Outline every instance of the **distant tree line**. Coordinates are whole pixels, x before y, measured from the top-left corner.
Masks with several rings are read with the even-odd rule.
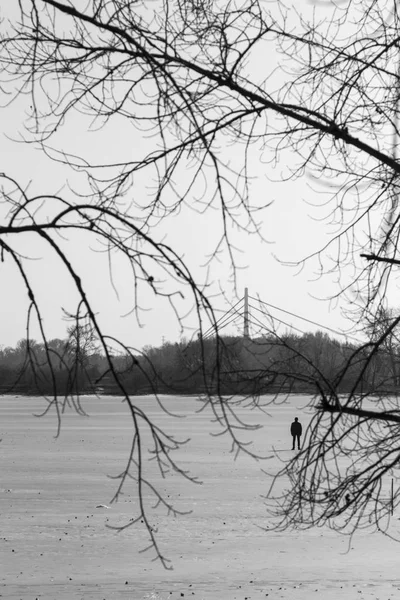
[[[49,340],[47,346],[33,341],[20,340],[15,347],[0,348],[0,392],[5,393],[76,395],[84,393],[120,394],[124,391],[130,394],[161,393],[180,394],[194,394],[201,393],[254,395],[285,392],[329,394],[333,390],[339,393],[389,393],[396,390],[400,382],[400,347],[395,339],[370,356],[370,343],[363,345],[344,343],[321,332],[278,336],[273,334],[253,339],[236,336],[223,336],[164,344],[159,348],[147,347],[140,353],[119,354],[112,357],[112,369],[96,343],[93,332],[82,326],[69,328],[67,338]]]

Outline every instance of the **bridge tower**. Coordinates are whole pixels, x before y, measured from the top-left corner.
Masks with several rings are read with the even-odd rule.
[[[246,339],[250,338],[249,337],[249,317],[248,296],[248,289],[246,286],[244,294],[244,314],[243,333],[243,337]]]

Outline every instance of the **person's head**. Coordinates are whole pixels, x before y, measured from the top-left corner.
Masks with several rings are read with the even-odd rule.
[[[295,419],[294,419],[296,423],[298,420],[298,418],[296,416]]]

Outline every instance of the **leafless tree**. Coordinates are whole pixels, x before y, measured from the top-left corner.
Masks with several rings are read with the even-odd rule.
[[[111,357],[117,347],[135,360],[135,351],[101,328],[83,282],[61,239],[80,231],[112,253],[121,253],[131,265],[136,310],[140,312],[140,288],[147,285],[180,313],[174,299],[186,288],[190,288],[201,334],[205,324],[219,328],[206,287],[198,284],[176,250],[157,239],[157,224],[186,205],[201,212],[218,207],[222,231],[213,253],[215,259],[224,248],[235,268],[235,251],[230,238],[231,224],[257,236],[260,205],[254,204],[249,183],[259,164],[281,165],[281,179],[296,179],[308,174],[322,194],[326,220],[337,227],[326,247],[316,249],[321,274],[334,270],[340,273],[339,292],[349,297],[358,329],[364,330],[366,311],[374,316],[385,304],[386,292],[400,260],[397,256],[399,226],[398,188],[400,165],[397,158],[400,30],[396,4],[382,0],[328,3],[297,9],[280,1],[270,4],[259,1],[227,2],[91,0],[83,4],[73,0],[21,0],[3,16],[0,51],[3,89],[14,99],[29,96],[30,111],[25,138],[45,154],[86,178],[81,190],[58,193],[44,188],[40,195],[31,196],[15,174],[3,174],[2,199],[9,208],[8,222],[0,227],[1,254],[13,260],[30,298],[26,337],[35,316],[52,365],[39,303],[14,239],[34,234],[54,253],[68,274],[78,296],[77,319],[86,319],[108,361],[108,368],[129,407],[134,429],[131,453],[121,477],[117,497],[127,477],[134,477],[138,487],[138,514],[134,521],[143,520],[158,557],[167,564],[148,519],[143,489],[148,488],[160,505],[174,509],[145,476],[141,431],[150,430],[160,473],[169,468],[191,478],[170,456],[179,443],[155,426],[125,390]],[[398,456],[400,414],[396,398],[379,388],[376,397],[365,397],[361,388],[373,360],[400,321],[398,316],[375,337],[353,350],[329,382],[299,349],[293,350],[307,365],[305,378],[316,386],[315,413],[303,452],[283,467],[282,476],[289,478],[291,492],[281,505],[282,525],[328,522],[334,526],[360,527],[364,516],[379,526],[389,510],[382,487],[385,475],[395,467]],[[100,163],[57,146],[59,132],[74,125],[76,113],[92,120],[93,126],[108,128],[123,119],[133,130],[151,135],[152,144],[120,160]],[[234,450],[250,451],[237,436],[244,427],[218,389],[206,398],[223,430],[232,436]],[[354,384],[344,398],[337,390],[348,371],[354,373]],[[61,416],[57,394],[48,403]],[[129,197],[134,185],[147,194]],[[224,150],[235,143],[235,161]],[[288,379],[299,377],[288,370]]]

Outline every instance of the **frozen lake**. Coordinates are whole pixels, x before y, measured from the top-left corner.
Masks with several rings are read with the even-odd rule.
[[[162,551],[172,561],[173,571],[165,571],[152,552],[139,553],[148,543],[148,533],[138,524],[118,534],[105,525],[121,525],[134,516],[135,498],[133,483],[127,483],[125,497],[108,509],[96,508],[100,503],[109,506],[118,482],[107,477],[123,471],[130,446],[131,423],[127,408],[118,398],[83,398],[83,405],[90,417],[82,417],[70,411],[63,415],[61,436],[55,440],[56,420],[54,413],[37,419],[32,415],[46,405],[40,398],[0,397],[0,457],[1,471],[0,494],[1,531],[0,568],[0,596],[6,599],[45,600],[93,599],[162,600],[184,598],[199,600],[254,600],[263,598],[309,600],[314,597],[326,600],[387,599],[400,597],[399,555],[400,545],[382,535],[359,532],[353,539],[348,553],[349,539],[326,529],[280,533],[262,530],[259,526],[268,527],[269,518],[261,495],[266,493],[270,481],[260,468],[277,469],[278,459],[256,462],[243,455],[233,462],[229,438],[209,435],[218,430],[209,412],[195,413],[198,406],[193,398],[172,397],[164,399],[169,410],[187,417],[179,419],[163,414],[150,398],[138,398],[137,402],[168,432],[181,439],[190,436],[191,442],[175,454],[179,464],[201,479],[203,485],[194,485],[175,476],[161,483],[161,490],[175,498],[176,508],[193,512],[177,519],[161,510],[149,512]],[[308,398],[293,395],[286,405],[270,407],[268,415],[248,410],[244,414],[250,422],[262,422],[264,428],[254,433],[255,450],[269,456],[273,447],[283,458],[291,452],[290,423],[296,415],[306,427],[309,417],[303,408]],[[399,531],[398,515],[394,514],[393,527]]]

